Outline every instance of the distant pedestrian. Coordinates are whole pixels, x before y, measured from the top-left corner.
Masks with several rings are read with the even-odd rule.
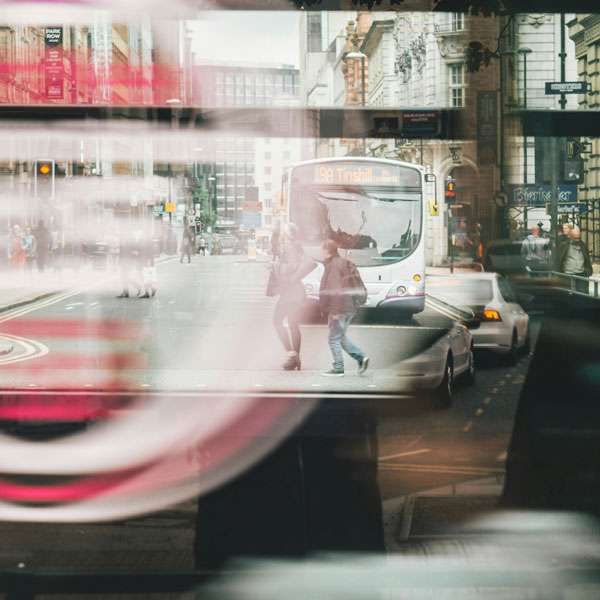
[[[198,242],[199,254],[201,254],[204,256],[208,255],[207,254],[207,247],[208,245],[206,240],[204,236],[201,236]]]
[[[25,265],[29,273],[32,273],[33,265],[36,259],[37,243],[35,236],[33,234],[31,227],[27,226],[25,232],[22,238],[22,246],[25,257]]]
[[[570,231],[569,240],[564,242],[558,249],[557,254],[556,268],[559,272],[584,278],[575,280],[575,287],[576,291],[587,294],[589,293],[589,282],[586,280],[592,275],[593,271],[592,265],[588,249],[586,245],[581,239],[581,233],[579,228],[575,227]]]
[[[366,289],[353,262],[339,256],[337,243],[332,240],[326,240],[322,246],[324,269],[320,287],[320,307],[322,312],[327,314],[329,333],[329,344],[333,359],[333,367],[322,374],[326,376],[343,376],[345,372],[344,367],[343,350],[357,362],[359,374],[363,374],[369,366],[369,359],[360,348],[353,343],[347,335],[347,331],[361,303],[366,302]]]
[[[11,267],[17,270],[22,270],[26,261],[26,257],[23,245],[23,233],[19,225],[15,224],[12,228],[9,236],[8,251],[8,256]]]
[[[529,268],[530,271],[534,271],[549,270],[550,257],[549,240],[541,237],[541,232],[538,226],[532,227],[531,232],[523,242],[521,249],[521,255],[523,259],[525,267]]]
[[[279,295],[273,317],[273,324],[280,340],[288,354],[287,360],[283,364],[283,370],[301,370],[300,352],[301,348],[301,337],[300,324],[305,298],[304,286],[302,281],[303,277],[313,270],[316,264],[305,256],[304,250],[297,238],[297,227],[293,224],[288,224],[284,233],[280,239],[280,252],[277,260],[272,265],[273,271],[271,277],[274,284],[275,290],[267,291],[268,295]]]
[[[155,297],[157,290],[157,276],[154,253],[154,244],[151,236],[148,236],[142,240],[142,259],[143,263],[142,270],[142,277],[145,293],[140,297],[145,298]]]
[[[122,291],[118,298],[130,298],[129,290],[131,286],[137,288],[137,296],[141,296],[141,289],[142,285],[141,278],[141,249],[139,241],[135,235],[123,236],[120,241],[119,248],[119,267]]]
[[[188,257],[187,258],[187,263],[190,264],[191,262],[191,256],[193,252],[193,240],[190,231],[186,228],[184,231],[181,243],[181,248],[180,263],[183,263],[184,256]]]
[[[561,230],[558,236],[558,246],[559,246],[566,242],[570,241],[570,234],[573,228],[573,225],[567,222],[566,222],[561,225]]]
[[[37,227],[34,232],[37,243],[37,263],[38,271],[41,273],[45,272],[50,252],[51,238],[49,230],[45,227],[44,221],[40,220]]]

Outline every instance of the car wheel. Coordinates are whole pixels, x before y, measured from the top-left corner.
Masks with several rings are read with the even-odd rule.
[[[468,367],[464,376],[464,380],[467,385],[471,386],[475,384],[476,371],[475,364],[474,349],[472,345],[469,352]]]
[[[434,409],[442,409],[449,408],[452,404],[454,384],[454,374],[452,356],[448,355],[445,366],[443,379],[437,388],[432,392],[432,403]]]
[[[518,346],[518,339],[516,331],[513,331],[510,348],[506,357],[506,361],[507,365],[512,366],[516,365],[518,361],[518,355],[519,351]]]

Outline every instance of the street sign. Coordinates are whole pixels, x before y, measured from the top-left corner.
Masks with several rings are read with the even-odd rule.
[[[552,186],[548,185],[538,185],[532,184],[530,185],[517,185],[509,186],[511,191],[510,198],[510,205],[515,206],[542,207],[551,202],[553,194]],[[558,201],[565,203],[575,203],[577,200],[577,186],[573,184],[562,184],[558,186]]]
[[[589,83],[584,81],[577,81],[573,82],[545,82],[545,95],[558,94],[586,94],[590,89]]]

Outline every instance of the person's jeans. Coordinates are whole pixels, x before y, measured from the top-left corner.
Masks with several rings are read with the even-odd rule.
[[[328,318],[329,336],[328,340],[333,358],[333,368],[340,371],[344,370],[343,350],[358,362],[361,363],[365,356],[361,349],[356,346],[349,338],[346,334],[348,328],[355,314],[356,313],[344,313],[340,314],[329,314]]]

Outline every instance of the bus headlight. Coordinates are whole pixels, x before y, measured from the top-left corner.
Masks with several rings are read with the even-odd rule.
[[[387,295],[389,297],[400,297],[406,295],[407,291],[406,287],[402,285],[400,285],[396,287],[391,289]]]

